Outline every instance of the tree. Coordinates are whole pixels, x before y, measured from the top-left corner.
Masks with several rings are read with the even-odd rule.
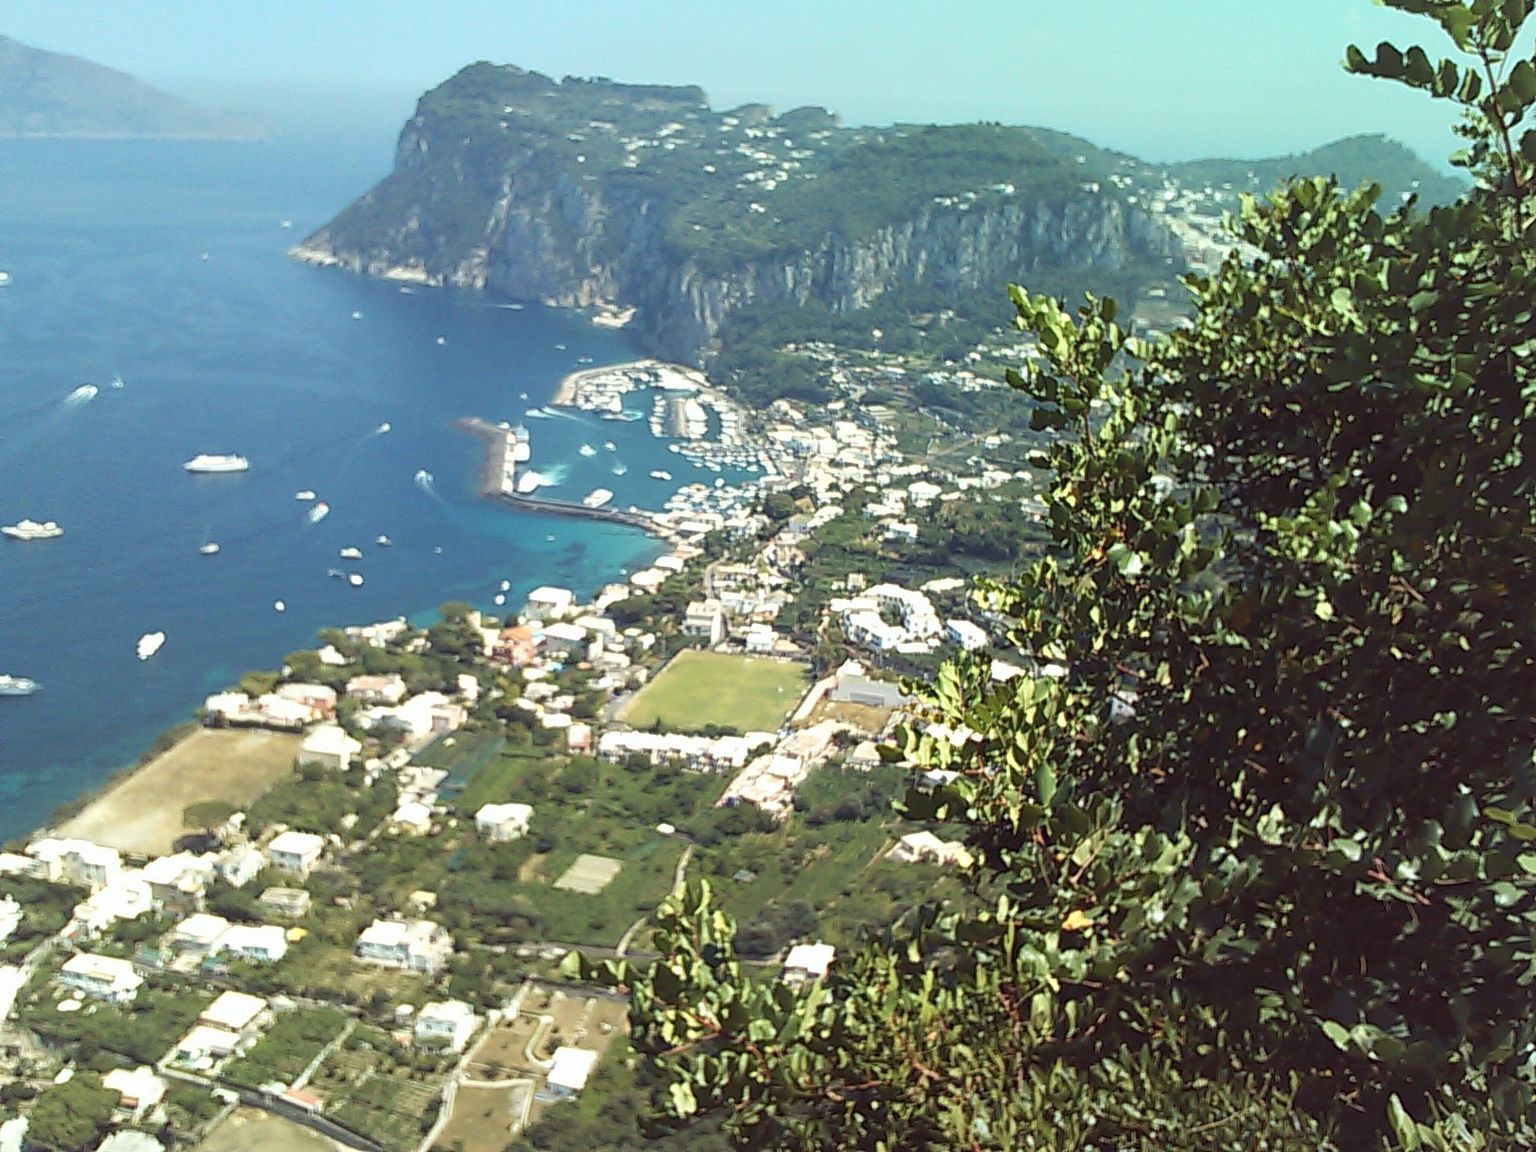
[[[210,837],[239,810],[239,806],[227,801],[218,799],[207,799],[185,806],[182,814],[184,827],[201,830]]]
[[[632,989],[634,1043],[668,1079],[659,1124],[723,1115],[740,1143],[785,1148],[1471,1148],[1529,1146],[1536,1138],[1529,987],[1536,970],[1536,554],[1536,380],[1532,379],[1536,130],[1522,130],[1536,96],[1536,59],[1509,58],[1532,7],[1528,0],[1387,0],[1440,25],[1459,57],[1433,64],[1421,49],[1349,52],[1350,70],[1406,82],[1461,107],[1473,189],[1445,209],[1377,211],[1376,191],[1301,180],[1241,209],[1239,250],[1209,276],[1188,276],[1195,322],[1155,347],[1127,336],[1112,301],[1092,298],[1073,316],[1053,300],[1012,289],[1019,325],[1035,333],[1045,361],[1008,376],[1055,438],[1041,453],[1052,550],[1013,579],[980,585],[983,604],[1012,618],[1014,639],[1070,673],[992,684],[982,661],[961,658],[941,669],[900,741],[915,765],[958,772],[952,786],[907,800],[908,815],[960,824],[976,857],[966,906],[918,909],[896,928],[841,954],[826,983],[804,995],[749,975],[735,955],[735,924],[695,885],[658,911],[662,959],[650,969],[579,963]]]
[[[29,1146],[57,1152],[76,1152],[93,1146],[109,1124],[118,1099],[118,1093],[103,1087],[98,1077],[89,1073],[80,1073],[66,1083],[49,1087],[38,1098],[30,1113],[26,1141]]]

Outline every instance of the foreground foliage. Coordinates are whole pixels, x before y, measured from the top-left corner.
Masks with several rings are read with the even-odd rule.
[[[809,995],[747,975],[733,951],[734,924],[695,886],[658,917],[665,958],[651,969],[602,967],[634,992],[634,1044],[671,1078],[658,1106],[660,1126],[718,1115],[744,1145],[801,1148],[1474,1148],[1531,1145],[1536,1031],[1527,1003],[1536,967],[1536,660],[1536,477],[1532,220],[1536,133],[1522,127],[1536,94],[1536,61],[1510,58],[1529,0],[1390,0],[1439,24],[1465,64],[1382,46],[1372,60],[1351,49],[1350,69],[1405,82],[1462,106],[1474,190],[1452,207],[1379,213],[1374,192],[1303,180],[1242,209],[1244,248],[1210,277],[1189,277],[1196,321],[1157,348],[1128,338],[1110,301],[1092,300],[1073,317],[1053,301],[1014,290],[1020,326],[1036,333],[1043,359],[1011,379],[1060,439],[1038,462],[1049,471],[1053,553],[981,595],[1014,620],[1017,641],[1071,673],[995,684],[976,663],[946,666],[901,748],[917,765],[959,773],[951,787],[908,801],[912,814],[960,823],[979,859],[971,879],[982,912],[930,907],[840,961]]]

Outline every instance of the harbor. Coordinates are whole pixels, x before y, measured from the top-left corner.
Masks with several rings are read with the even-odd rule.
[[[471,417],[455,421],[454,426],[478,438],[486,445],[479,486],[480,495],[520,510],[554,514],[636,527],[655,534],[662,530],[652,515],[637,509],[623,509],[548,499],[517,491],[517,466],[526,448],[526,433],[519,429]]]

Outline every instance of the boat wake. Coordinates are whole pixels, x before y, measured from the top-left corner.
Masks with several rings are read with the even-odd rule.
[[[558,465],[546,471],[524,470],[518,484],[518,492],[528,494],[540,488],[558,486],[566,482],[570,469],[564,465]]]

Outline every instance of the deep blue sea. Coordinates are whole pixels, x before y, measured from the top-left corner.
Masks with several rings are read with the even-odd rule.
[[[511,580],[510,606],[537,583],[591,590],[655,555],[655,541],[626,528],[512,511],[476,498],[480,443],[450,425],[458,416],[517,421],[586,356],[603,365],[635,356],[622,335],[593,328],[580,315],[464,293],[400,287],[289,261],[284,252],[388,170],[389,141],[342,144],[0,141],[0,266],[12,279],[0,292],[0,522],[56,519],[67,531],[59,540],[0,543],[0,670],[43,682],[33,697],[0,699],[0,840],[36,827],[55,807],[132,762],[155,737],[247,669],[275,667],[324,627],[403,616],[427,620],[440,602],[460,598],[489,609],[501,579]],[[696,478],[693,468],[650,435],[645,422],[618,423],[577,415],[529,422],[535,469],[566,477],[546,495],[575,500],[599,485],[616,491],[615,505],[659,506],[673,488],[646,475],[665,467],[680,484]],[[181,464],[197,453],[240,453],[252,461],[244,475],[190,476]],[[168,634],[163,650],[147,663],[135,659],[135,639],[153,629]],[[294,492],[312,488],[332,511],[314,524]],[[361,588],[327,576],[331,567],[362,572]],[[345,545],[363,549],[360,563],[337,559]],[[93,399],[68,398],[87,382],[100,389]]]

